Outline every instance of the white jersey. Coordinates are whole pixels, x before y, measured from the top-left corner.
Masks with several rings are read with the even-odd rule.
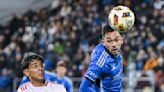
[[[46,81],[45,85],[40,87],[36,86],[34,86],[30,83],[32,82],[28,82],[19,87],[17,92],[66,92],[66,89],[64,88],[65,87],[59,84],[54,84],[56,83]]]

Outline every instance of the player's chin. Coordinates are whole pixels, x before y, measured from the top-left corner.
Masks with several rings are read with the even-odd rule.
[[[37,79],[41,82],[45,81],[44,80],[44,77],[38,77]]]
[[[44,76],[40,75],[37,77],[39,80],[44,80]]]
[[[120,52],[117,50],[116,50],[112,51],[113,56],[114,55],[116,55]]]

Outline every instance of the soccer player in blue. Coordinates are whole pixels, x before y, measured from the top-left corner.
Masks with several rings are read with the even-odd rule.
[[[45,76],[44,74],[45,80],[51,81],[56,83],[61,84],[66,88],[67,92],[73,92],[73,84],[71,80],[69,80],[71,79],[66,76],[65,77],[66,70],[67,72],[66,63],[65,65],[64,61],[58,61],[56,69],[56,73],[48,72],[50,71],[45,71]],[[25,76],[24,76],[20,84],[21,85],[29,81],[29,79]]]
[[[122,62],[122,56],[120,50],[123,43],[123,38],[118,31],[114,31],[110,26],[105,26],[102,31],[102,42],[97,45],[92,51],[90,63],[87,71],[80,85],[79,91],[82,92],[121,92],[122,80],[122,67],[123,69]]]

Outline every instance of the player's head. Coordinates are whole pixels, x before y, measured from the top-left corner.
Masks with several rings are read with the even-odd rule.
[[[29,53],[25,53],[25,54],[22,61],[21,65],[23,70],[23,73],[27,76],[29,76],[27,77],[31,80],[29,81],[35,80],[36,81],[43,82],[44,80],[44,64],[43,66],[44,62],[43,57],[37,54],[32,52],[27,52]]]
[[[121,46],[123,43],[123,38],[118,31],[113,30],[110,26],[107,25],[103,28],[102,33],[102,40],[103,44],[111,54],[116,55],[120,52]]]
[[[66,65],[64,61],[58,61],[56,69],[57,74],[59,77],[63,77],[67,71]]]

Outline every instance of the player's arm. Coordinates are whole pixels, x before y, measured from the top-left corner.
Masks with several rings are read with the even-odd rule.
[[[68,78],[67,90],[67,92],[73,92],[73,84],[71,80],[69,79]]]
[[[92,87],[93,82],[87,78],[85,77],[82,81],[80,87],[79,92],[96,92]]]
[[[90,66],[86,73],[85,77],[84,78],[81,83],[79,91],[82,92],[96,92],[96,90],[91,86],[94,85],[95,85],[96,80],[98,77],[99,79],[102,73],[102,69],[98,66],[94,65],[92,66]]]

